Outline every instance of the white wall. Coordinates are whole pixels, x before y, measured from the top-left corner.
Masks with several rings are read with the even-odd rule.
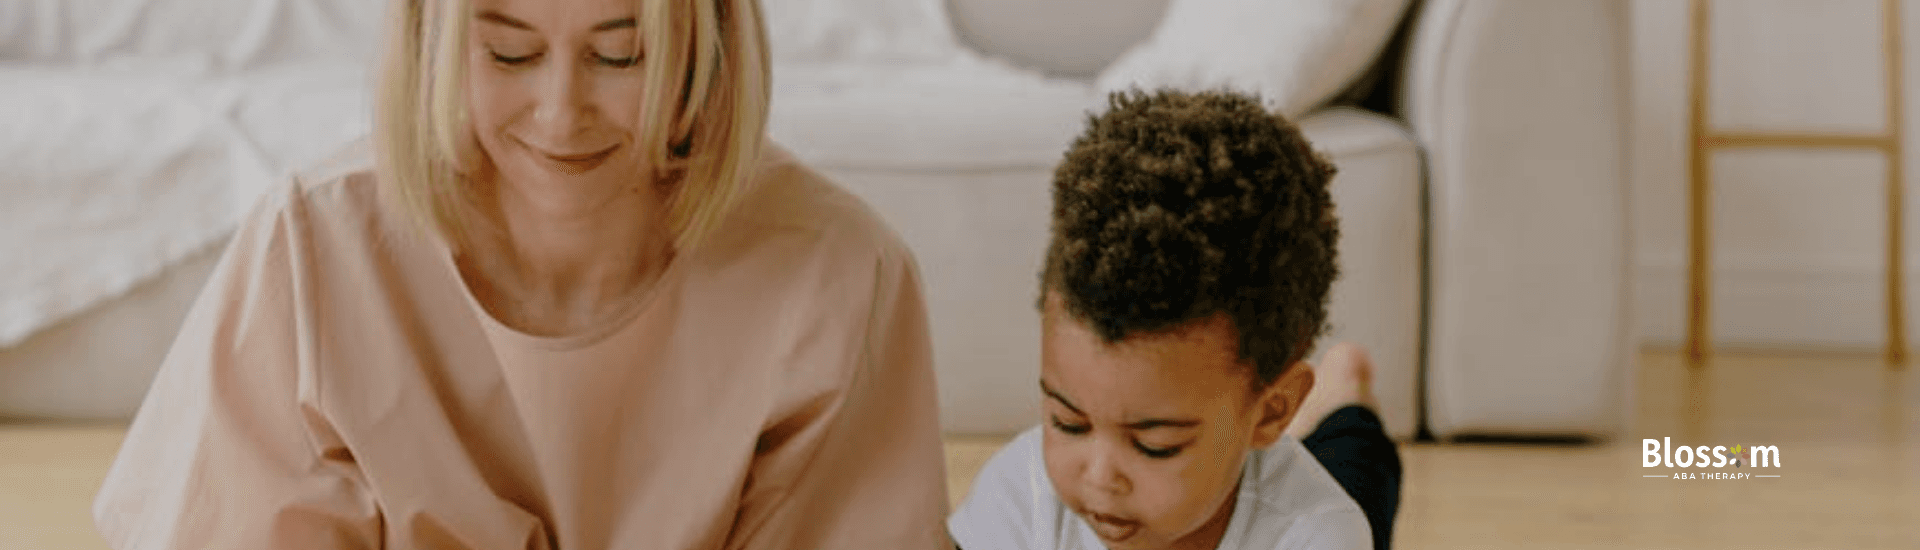
[[[1878,348],[1884,336],[1885,177],[1883,156],[1872,151],[1747,149],[1719,151],[1713,159],[1713,334],[1720,345]],[[1882,132],[1884,112],[1880,0],[1720,0],[1712,3],[1709,124],[1720,129],[1870,133]],[[1684,338],[1686,285],[1686,187],[1688,1],[1682,0],[1632,0],[1632,200],[1638,284],[1635,308],[1645,344],[1676,344]],[[1902,3],[1906,133],[1906,269],[1909,328],[1917,323],[1913,281],[1920,281],[1920,210],[1913,182],[1920,169],[1920,116],[1920,77],[1920,0]]]

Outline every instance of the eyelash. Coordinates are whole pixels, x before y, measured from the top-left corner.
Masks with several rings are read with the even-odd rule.
[[[1181,447],[1174,447],[1162,449],[1148,447],[1143,445],[1136,441],[1134,444],[1135,448],[1147,457],[1157,459],[1164,459],[1171,458],[1179,454],[1183,448]]]
[[[641,56],[635,56],[620,58],[611,58],[598,55],[592,55],[593,62],[606,67],[623,69],[632,67],[640,61]],[[506,56],[493,52],[489,52],[495,62],[503,65],[514,66],[522,65],[536,60],[545,54],[538,53],[515,57]]]
[[[1068,435],[1082,435],[1087,433],[1091,429],[1087,426],[1083,425],[1071,425],[1066,423],[1056,416],[1051,419],[1054,428]]]
[[[1185,447],[1158,448],[1148,447],[1136,441],[1132,443],[1137,450],[1147,457],[1155,459],[1167,459],[1178,455]],[[1067,424],[1057,416],[1050,419],[1053,428],[1067,435],[1075,436],[1084,435],[1090,431],[1090,426]]]

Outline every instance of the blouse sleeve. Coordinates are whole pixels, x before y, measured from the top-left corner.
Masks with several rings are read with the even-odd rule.
[[[315,342],[302,328],[314,313],[312,301],[303,299],[299,255],[302,216],[297,184],[269,195],[241,225],[186,319],[135,418],[93,506],[96,525],[111,547],[122,550],[323,549],[379,548],[381,527],[378,510],[343,443],[312,406],[315,388],[300,366],[312,364]]]
[[[832,369],[843,373],[831,387],[791,393],[796,395],[763,433],[727,549],[951,549],[944,526],[947,504],[944,464],[928,324],[918,276],[910,255],[902,249],[879,262],[871,300],[847,300],[849,304],[871,305],[862,326],[814,328],[823,340],[833,340],[832,331],[854,335],[844,354],[853,367]],[[792,386],[805,387],[818,382],[791,380]]]

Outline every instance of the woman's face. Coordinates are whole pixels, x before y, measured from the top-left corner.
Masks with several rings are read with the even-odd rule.
[[[645,92],[643,82],[644,53],[639,48],[634,1],[628,0],[475,0],[468,51],[467,91],[473,130],[492,171],[503,183],[521,193],[568,196],[599,204],[648,180],[634,137]]]

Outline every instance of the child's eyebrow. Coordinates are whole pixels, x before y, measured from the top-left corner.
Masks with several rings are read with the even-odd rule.
[[[1167,427],[1174,428],[1191,428],[1201,424],[1200,419],[1182,418],[1150,418],[1124,424],[1125,428],[1135,431],[1142,431],[1155,428]],[[1085,416],[1085,413],[1060,393],[1050,387],[1045,381],[1041,379],[1040,386],[1043,392],[1076,414]]]
[[[1043,379],[1039,383],[1043,393],[1056,400],[1061,404],[1076,414],[1085,416],[1084,412],[1073,404],[1066,398],[1049,386]]]

